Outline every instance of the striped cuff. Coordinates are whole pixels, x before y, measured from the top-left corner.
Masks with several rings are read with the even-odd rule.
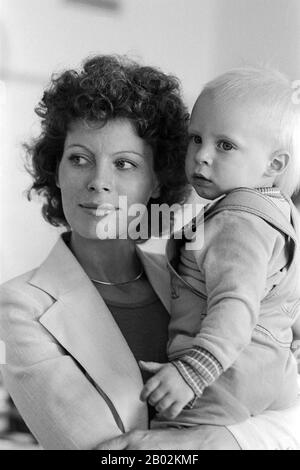
[[[223,368],[219,362],[210,352],[203,348],[195,346],[186,353],[179,359],[171,362],[177,369],[183,378],[191,388],[195,394],[195,398],[189,402],[185,408],[192,408],[196,402],[197,398],[201,396],[205,388],[213,383],[223,372]]]

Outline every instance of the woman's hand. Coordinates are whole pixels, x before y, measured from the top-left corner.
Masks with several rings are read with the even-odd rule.
[[[94,450],[241,450],[233,436],[224,426],[201,425],[190,428],[181,429],[169,428],[149,430],[148,431],[134,430],[102,443]]]
[[[174,365],[170,363],[163,364],[151,362],[138,361],[141,368],[155,375],[147,381],[141,393],[140,397],[142,401],[148,401],[153,406],[160,415],[167,419],[174,419],[182,410],[194,397],[194,392],[184,380]]]

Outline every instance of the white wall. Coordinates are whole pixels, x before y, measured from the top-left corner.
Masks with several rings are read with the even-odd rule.
[[[2,281],[36,266],[46,255],[57,236],[57,230],[41,220],[39,204],[27,202],[23,193],[30,181],[23,168],[21,143],[39,131],[33,110],[51,73],[70,66],[77,66],[88,54],[101,53],[126,53],[148,64],[159,66],[165,71],[174,73],[181,79],[187,102],[191,106],[204,82],[229,68],[246,63],[267,63],[287,73],[291,79],[300,79],[300,0],[119,0],[121,7],[117,12],[106,12],[96,8],[75,6],[65,0],[0,0],[0,80],[6,84],[6,101],[0,81],[0,97],[1,113],[0,118],[1,182],[0,204],[1,228],[0,232],[1,266],[0,277]]]

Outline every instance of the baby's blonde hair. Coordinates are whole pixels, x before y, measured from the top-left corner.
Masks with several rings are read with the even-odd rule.
[[[285,171],[276,178],[275,183],[285,194],[291,195],[300,189],[300,104],[296,97],[297,91],[293,88],[293,84],[286,76],[279,72],[266,67],[245,67],[233,69],[219,76],[206,84],[201,94],[209,92],[213,94],[215,98],[225,103],[229,101],[239,102],[248,100],[253,102],[257,102],[259,112],[267,122],[271,122],[274,133],[274,140],[278,150],[290,154],[290,159]]]

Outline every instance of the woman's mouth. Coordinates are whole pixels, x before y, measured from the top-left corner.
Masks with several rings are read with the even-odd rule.
[[[91,215],[98,217],[104,217],[118,210],[119,209],[114,206],[106,203],[104,204],[87,203],[79,204],[79,206],[86,212]]]

